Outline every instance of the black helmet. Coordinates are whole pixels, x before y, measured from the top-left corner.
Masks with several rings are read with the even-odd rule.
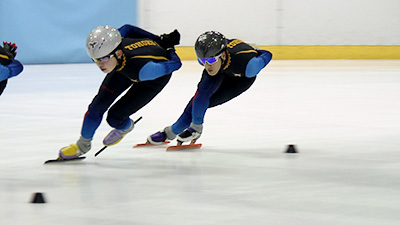
[[[199,36],[195,44],[195,48],[196,56],[199,58],[207,58],[216,56],[226,49],[227,43],[227,41],[224,35],[218,32],[214,31],[207,31]]]

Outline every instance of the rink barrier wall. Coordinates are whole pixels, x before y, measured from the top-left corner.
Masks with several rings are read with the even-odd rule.
[[[272,52],[274,59],[400,59],[400,46],[260,46],[260,49],[268,50]],[[194,47],[188,47],[183,46],[179,47],[176,47],[177,54],[179,55],[182,60],[196,60],[195,52],[194,51]]]

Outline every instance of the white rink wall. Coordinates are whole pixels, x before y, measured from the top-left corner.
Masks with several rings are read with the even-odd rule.
[[[354,56],[345,58],[358,59],[362,58],[379,59],[398,59],[400,42],[400,0],[372,0],[368,1],[358,0],[256,0],[245,1],[235,0],[205,0],[201,1],[185,0],[121,0],[115,1],[99,0],[95,3],[77,0],[38,1],[22,0],[1,0],[0,5],[0,36],[2,40],[15,42],[19,46],[17,59],[24,64],[47,64],[92,62],[86,52],[85,43],[88,33],[95,27],[106,24],[119,27],[127,23],[137,25],[156,34],[168,33],[177,28],[182,35],[181,46],[192,47],[198,35],[207,30],[218,30],[230,38],[236,38],[263,46],[376,46],[380,47],[393,46],[389,55],[377,56],[387,49],[376,48],[372,51],[364,50],[369,57]],[[293,59],[305,52],[301,49],[286,56],[280,53],[289,53],[293,49],[274,49],[274,59]],[[333,57],[314,57],[314,53],[324,51],[319,49],[310,49],[312,57],[297,57],[303,59],[342,58],[343,53],[342,49],[330,49],[326,52],[339,52]],[[193,51],[189,50],[190,55]]]
[[[182,35],[181,46],[193,46],[198,35],[207,30],[218,30],[230,38],[237,38],[263,45],[400,45],[400,0],[323,0],[252,0],[248,1],[238,0],[205,0],[201,1],[183,0],[171,0],[167,1],[157,0],[138,0],[138,25],[155,33],[165,33],[178,28]]]

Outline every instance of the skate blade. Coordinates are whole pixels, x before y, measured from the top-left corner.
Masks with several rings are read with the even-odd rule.
[[[136,144],[133,146],[133,148],[138,147],[154,146],[159,146],[167,144],[171,143],[169,142],[171,141],[167,141],[165,142],[164,142],[160,144],[155,144],[147,143],[149,142]]]
[[[183,145],[182,143],[182,145],[170,146],[167,148],[167,151],[176,150],[194,149],[197,149],[202,147],[202,144],[198,144],[190,143],[192,144]]]
[[[55,163],[67,162],[76,161],[82,160],[86,158],[85,156],[81,156],[81,157],[70,159],[63,159],[61,158],[50,160],[45,161],[44,164]]]

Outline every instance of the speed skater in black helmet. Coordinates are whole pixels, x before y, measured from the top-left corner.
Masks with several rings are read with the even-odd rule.
[[[246,43],[238,39],[228,39],[222,34],[216,31],[207,31],[199,36],[195,43],[195,50],[198,62],[204,67],[203,73],[195,94],[188,103],[183,113],[176,122],[160,131],[148,136],[147,141],[152,144],[160,144],[168,140],[177,139],[179,143],[196,141],[201,135],[203,131],[204,116],[208,108],[215,107],[231,100],[249,89],[256,79],[257,75],[272,59],[272,53],[266,50],[257,49]]]

